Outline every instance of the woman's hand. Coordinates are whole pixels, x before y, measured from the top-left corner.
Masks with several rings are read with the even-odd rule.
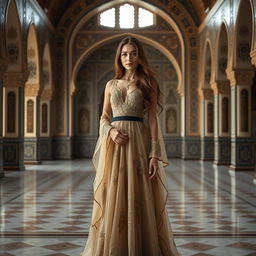
[[[126,144],[128,142],[129,138],[127,134],[121,131],[116,128],[112,128],[110,131],[110,136],[111,138],[116,144],[121,145]]]
[[[155,177],[157,173],[159,168],[158,163],[158,159],[153,157],[150,159],[149,166],[149,179],[151,179]]]

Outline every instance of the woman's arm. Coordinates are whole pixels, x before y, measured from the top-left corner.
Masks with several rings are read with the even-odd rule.
[[[159,86],[155,83],[153,83],[153,87],[152,102],[151,106],[150,106],[148,115],[150,131],[151,139],[151,145],[149,157],[150,158],[149,169],[149,178],[151,179],[156,175],[158,168],[159,147],[158,136],[158,132],[157,113],[157,96],[158,98],[157,90],[157,86]]]
[[[108,136],[109,135],[113,141],[117,144],[126,144],[124,143],[128,142],[128,135],[118,129],[113,127],[110,122],[111,116],[111,106],[110,101],[112,86],[113,86],[111,81],[108,82],[105,88],[104,98],[103,109],[102,116],[101,114],[100,124],[102,128],[102,132],[106,135]]]

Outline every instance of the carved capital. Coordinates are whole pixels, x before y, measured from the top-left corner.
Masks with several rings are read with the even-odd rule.
[[[8,66],[8,61],[4,59],[0,59],[0,79],[2,79],[4,74],[7,70]]]
[[[25,86],[25,82],[27,81],[29,73],[27,72],[6,72],[4,75],[3,83],[4,87],[9,88],[14,88],[23,87]]]
[[[230,82],[227,80],[219,80],[211,82],[211,87],[214,93],[214,95],[220,94],[229,95],[230,93]]]
[[[25,96],[28,96],[26,97],[30,96],[30,97],[34,96],[38,96],[39,86],[39,84],[37,83],[31,84],[33,83],[28,84],[28,82],[25,86]]]
[[[46,89],[42,91],[40,98],[42,101],[50,101],[52,98],[52,94],[53,94],[51,89]]]
[[[230,67],[226,69],[227,78],[228,78],[230,82],[230,86],[243,85],[249,86],[253,83],[252,82],[254,76],[255,70],[253,69],[234,69],[231,67]]]
[[[213,100],[213,90],[210,88],[201,88],[200,92],[199,90],[199,96],[202,98],[200,99],[209,100]]]

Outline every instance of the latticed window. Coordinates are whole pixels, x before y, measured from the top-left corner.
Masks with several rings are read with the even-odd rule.
[[[99,23],[102,26],[113,28],[125,29],[142,28],[152,26],[155,24],[155,17],[153,13],[143,8],[130,4],[126,3],[106,10],[100,13]]]

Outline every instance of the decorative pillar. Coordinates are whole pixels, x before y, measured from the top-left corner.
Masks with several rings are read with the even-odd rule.
[[[214,142],[213,138],[214,124],[214,110],[213,93],[212,89],[208,88],[202,88],[200,93],[201,99],[201,107],[202,111],[201,113],[202,121],[201,126],[202,124],[201,131],[201,160],[207,161],[208,160],[213,160],[214,156]]]
[[[231,121],[230,115],[231,111],[230,110],[230,88],[228,79],[221,81],[215,81],[211,83],[211,87],[214,93],[214,164],[219,165],[230,165],[230,119]]]
[[[24,89],[25,83],[28,77],[28,72],[6,72],[4,75],[4,79],[3,83],[4,89],[4,118],[5,122],[3,127],[4,135],[3,155],[4,167],[5,170],[16,170],[21,171],[25,170],[24,163]]]
[[[4,74],[6,71],[8,66],[8,62],[6,60],[0,59],[0,178],[3,177],[4,177],[3,162],[3,122],[2,124],[3,118],[3,78]]]
[[[255,169],[254,182],[256,185],[256,141],[255,134],[253,134],[254,138],[254,143],[255,141],[254,146],[254,152],[255,154],[254,153],[255,161]],[[250,53],[251,57],[251,61],[255,68],[256,66],[256,50],[254,50]],[[253,117],[254,119],[255,117],[255,113]]]
[[[39,158],[38,138],[39,136],[38,126],[40,121],[40,115],[38,95],[39,88],[39,84],[26,83],[25,88],[25,111],[24,120],[25,118],[24,127],[25,132],[24,151],[24,160],[26,164],[40,164],[41,162]]]
[[[251,135],[251,92],[252,78],[253,80],[255,69],[234,69],[231,67],[226,70],[227,76],[230,81],[231,91],[231,162],[230,169],[237,170],[243,170],[248,169],[253,171],[255,163],[254,141]]]
[[[51,117],[52,119],[51,112],[51,108],[52,90],[48,89],[44,89],[40,97],[40,126],[39,147],[39,159],[44,160],[51,160],[52,158],[52,143],[51,124]]]

